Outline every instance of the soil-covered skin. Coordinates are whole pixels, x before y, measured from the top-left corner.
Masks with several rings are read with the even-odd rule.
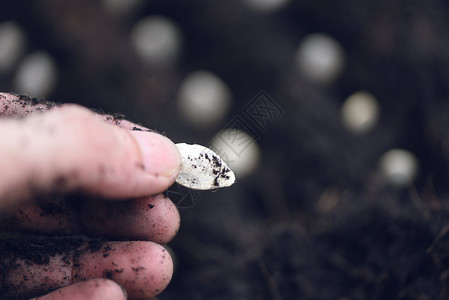
[[[52,237],[17,233],[8,235],[3,232],[0,241],[0,256],[1,274],[2,278],[6,278],[18,270],[22,270],[24,266],[39,265],[43,266],[45,270],[56,272],[50,262],[57,256],[68,266],[76,267],[78,257],[86,251],[95,252],[102,250],[105,256],[107,256],[109,249],[106,248],[102,249],[105,239],[99,238],[88,239],[85,237],[80,237],[56,236]],[[4,284],[3,279],[0,288],[0,293],[3,299],[22,299],[25,297],[33,297],[38,296],[53,290],[59,287],[53,287],[48,283],[41,283],[41,286],[34,289],[36,293],[30,294],[23,294],[23,287],[36,285],[34,275],[25,273],[21,281],[11,285]]]
[[[147,1],[129,15],[111,15],[101,5],[101,1],[62,1],[39,0],[25,6],[18,2],[0,3],[0,20],[13,20],[22,25],[29,38],[28,51],[45,50],[55,57],[60,75],[58,87],[49,98],[61,102],[71,102],[123,113],[132,120],[164,133],[176,142],[207,144],[213,136],[246,107],[260,90],[264,90],[284,112],[283,116],[268,124],[264,132],[255,132],[262,151],[262,163],[252,176],[237,180],[233,187],[213,193],[203,191],[193,207],[183,200],[182,227],[171,245],[177,258],[173,281],[159,299],[448,299],[449,147],[449,50],[449,2],[443,0],[391,1],[354,0],[334,1],[316,0],[292,1],[284,8],[272,14],[257,13],[244,6],[245,1]],[[183,121],[176,108],[177,89],[185,75],[199,69],[211,70],[228,84],[234,96],[234,104],[227,120],[219,126],[197,130]],[[154,14],[166,16],[178,25],[183,38],[181,56],[176,64],[164,70],[144,66],[131,48],[128,35],[133,25],[143,17]],[[295,71],[294,52],[304,35],[323,31],[338,40],[346,54],[346,66],[340,77],[330,85],[320,86],[309,83]],[[367,90],[379,100],[381,114],[378,126],[365,135],[353,135],[344,128],[340,119],[340,106],[347,97],[358,90]],[[419,173],[413,185],[399,190],[384,184],[380,178],[377,159],[392,147],[410,150],[419,160]],[[3,91],[13,90],[13,73],[0,75],[0,86]]]

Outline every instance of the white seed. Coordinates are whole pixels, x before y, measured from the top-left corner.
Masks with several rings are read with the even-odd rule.
[[[391,184],[397,187],[403,187],[409,185],[413,180],[415,178],[418,171],[418,161],[415,156],[411,152],[401,149],[392,149],[383,154],[379,160],[380,168],[383,174],[385,179]]]
[[[201,190],[208,190],[231,186],[235,181],[235,176],[233,172],[215,152],[203,146],[196,144],[191,145],[183,143],[176,144],[181,154],[182,160],[182,165],[181,170],[176,181],[179,184],[192,189]]]
[[[376,126],[379,116],[379,107],[377,99],[370,93],[363,91],[358,91],[347,98],[347,99],[342,106],[341,110],[341,114],[343,123],[347,129],[353,132],[362,134],[367,132]]]
[[[55,88],[58,76],[57,67],[56,63],[50,55],[44,52],[35,52],[25,57],[21,62],[17,70],[14,83],[15,85],[15,92],[41,97],[48,97]]]
[[[169,19],[161,16],[150,16],[139,21],[132,30],[130,35],[131,43],[137,53],[145,63],[147,63],[152,66],[166,67],[172,65],[176,60],[181,48],[181,35],[177,25]]]
[[[12,22],[5,22],[0,24],[0,73],[10,71],[13,66],[23,53],[25,49],[26,40],[25,35],[22,29],[16,23]]]
[[[180,87],[178,99],[178,106],[183,118],[184,118],[191,124],[199,128],[206,128],[223,120],[231,105],[232,99],[232,94],[230,89],[224,81],[216,75],[207,71],[200,70],[192,73],[187,76]]]
[[[344,68],[345,60],[344,50],[340,44],[333,38],[325,34],[316,33],[305,36],[296,51],[295,58],[296,65],[300,73],[309,80],[318,84],[326,84],[330,83],[338,77]]]

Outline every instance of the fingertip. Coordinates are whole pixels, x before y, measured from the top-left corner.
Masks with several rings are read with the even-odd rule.
[[[180,223],[180,216],[176,206],[171,200],[162,194],[159,194],[154,196],[125,201],[85,201],[79,215],[79,219],[85,231],[92,235],[103,236],[113,239],[142,240],[152,241],[161,244],[167,243],[175,236],[179,229]]]
[[[166,248],[161,245],[154,243],[152,247],[148,247],[148,249],[142,249],[142,255],[145,256],[147,265],[152,266],[153,269],[159,269],[159,273],[153,277],[153,288],[148,291],[149,293],[153,293],[152,297],[160,294],[166,288],[170,282],[173,275],[174,268],[173,261],[169,253]]]
[[[126,290],[117,283],[109,279],[101,278],[97,278],[85,281],[76,283],[67,287],[61,288],[41,297],[35,298],[35,300],[58,300],[62,299],[67,300],[99,300],[103,299],[120,300],[127,300],[127,295]]]
[[[154,132],[134,131],[129,131],[137,143],[141,152],[143,162],[146,172],[150,173],[157,176],[163,176],[169,178],[171,184],[173,183],[180,170],[181,162],[181,156],[177,148],[173,142],[166,137]]]
[[[127,234],[132,233],[135,238],[149,240],[161,244],[165,244],[171,241],[178,232],[180,225],[180,214],[175,204],[168,198],[161,194],[156,195],[156,196],[143,198],[135,200],[134,207],[135,210],[140,210],[136,213],[130,213],[120,221],[126,222],[128,218],[127,226],[128,230]],[[130,222],[129,216],[132,215],[136,216],[134,222]]]
[[[152,211],[148,213],[148,218],[154,220],[155,227],[153,231],[153,237],[149,239],[161,244],[165,244],[169,242],[174,238],[178,231],[180,226],[181,221],[179,212],[176,206],[169,198],[164,196],[163,194],[159,194],[158,196],[152,197],[147,205]],[[151,209],[151,204],[153,206]]]
[[[95,277],[105,277],[113,280],[125,287],[130,298],[146,298],[155,296],[162,292],[168,285],[173,275],[173,262],[169,253],[163,246],[152,242],[138,241],[133,242],[111,242],[104,244],[103,250],[93,253],[86,253],[81,256],[77,267],[74,273],[76,278],[80,280]]]

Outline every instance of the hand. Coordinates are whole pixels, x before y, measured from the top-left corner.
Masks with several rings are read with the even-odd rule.
[[[173,270],[172,258],[161,245],[171,240],[179,229],[180,219],[176,206],[162,194],[175,181],[181,164],[178,150],[169,139],[127,121],[108,116],[102,116],[76,105],[55,106],[49,103],[32,103],[13,95],[0,93],[0,209],[2,213],[0,225],[3,231],[0,241],[0,295],[23,298],[37,296],[54,291],[38,299],[126,299],[125,294],[120,286],[124,287],[131,298],[148,298],[160,293],[169,283]]]

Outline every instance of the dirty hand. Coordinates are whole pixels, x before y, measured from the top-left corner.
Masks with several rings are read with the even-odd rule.
[[[181,164],[178,150],[169,139],[127,121],[108,116],[102,116],[76,105],[55,106],[49,103],[40,103],[10,94],[0,93],[0,227],[2,231],[0,241],[0,294],[20,298],[37,296],[54,291],[38,299],[126,299],[124,288],[130,298],[148,298],[160,293],[168,284],[172,276],[173,266],[170,256],[161,245],[171,240],[177,232],[180,223],[179,214],[174,204],[162,194],[175,180]]]

